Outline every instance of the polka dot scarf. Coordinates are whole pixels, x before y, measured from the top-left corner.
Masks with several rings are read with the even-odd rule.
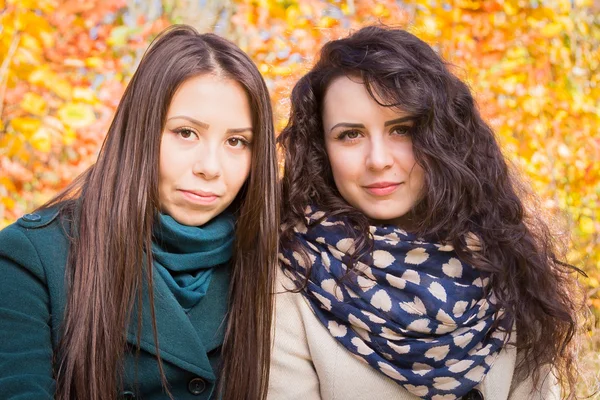
[[[493,295],[484,297],[484,289],[489,280],[481,272],[459,260],[451,246],[426,242],[394,226],[371,226],[375,247],[369,258],[356,263],[358,273],[346,274],[345,262],[354,249],[352,239],[347,236],[347,223],[335,218],[322,218],[324,213],[310,211],[307,215],[307,224],[296,227],[297,238],[306,250],[313,267],[305,294],[316,315],[333,337],[358,358],[392,379],[411,393],[424,399],[447,400],[460,398],[481,382],[499,354],[507,334],[505,328],[492,329],[496,309]],[[296,272],[300,279],[308,261],[297,252],[285,252],[279,255],[284,266]]]

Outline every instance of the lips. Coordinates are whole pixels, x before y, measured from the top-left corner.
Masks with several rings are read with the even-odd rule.
[[[371,194],[377,196],[386,196],[396,191],[401,184],[396,182],[378,182],[365,186],[364,185],[365,190]]]
[[[185,190],[181,189],[179,190],[186,199],[194,203],[203,204],[209,204],[215,202],[220,196],[214,193],[200,190]]]

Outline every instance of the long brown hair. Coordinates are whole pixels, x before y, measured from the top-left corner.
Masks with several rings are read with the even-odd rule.
[[[223,356],[219,394],[225,399],[258,399],[265,398],[269,371],[273,282],[279,222],[276,156],[272,112],[267,88],[259,72],[247,55],[231,42],[212,34],[199,34],[188,26],[174,26],[162,33],[148,49],[124,93],[95,164],[45,206],[60,204],[62,217],[73,221],[67,271],[67,302],[60,344],[56,353],[57,399],[65,400],[75,398],[94,400],[115,399],[121,383],[118,371],[122,371],[127,328],[135,301],[142,298],[142,284],[146,279],[149,293],[153,293],[152,268],[142,268],[152,263],[151,246],[153,221],[159,211],[158,178],[160,142],[169,105],[175,92],[184,81],[200,74],[215,74],[239,82],[246,91],[251,107],[254,133],[250,176],[233,204],[237,217],[236,238],[230,287],[228,320],[222,352]],[[157,343],[157,360],[165,391],[169,394]],[[149,295],[155,341],[157,337],[153,300]]]
[[[368,229],[369,222],[364,214],[350,206],[337,191],[325,148],[322,122],[323,100],[330,83],[339,76],[355,76],[361,78],[372,98],[382,106],[399,108],[415,117],[415,124],[411,132],[416,160],[426,173],[425,192],[422,199],[411,211],[416,233],[424,237],[452,244],[461,259],[490,274],[490,288],[499,299],[509,323],[516,322],[518,347],[525,361],[521,366],[527,377],[531,372],[538,385],[545,376],[546,366],[551,366],[566,390],[568,397],[575,397],[574,388],[578,374],[575,352],[578,317],[582,305],[572,268],[559,260],[561,254],[546,224],[537,214],[537,210],[527,210],[522,200],[526,188],[510,170],[491,129],[482,119],[468,87],[450,72],[444,61],[427,44],[403,30],[378,27],[366,27],[343,39],[329,42],[322,48],[319,60],[307,74],[299,80],[292,92],[290,120],[278,140],[284,150],[286,167],[283,178],[282,247],[299,248],[294,239],[294,226],[303,221],[306,205],[314,204],[329,215],[343,215],[358,228],[355,255],[368,253],[372,245]],[[468,249],[467,240],[472,232],[479,239],[481,249],[475,252]]]

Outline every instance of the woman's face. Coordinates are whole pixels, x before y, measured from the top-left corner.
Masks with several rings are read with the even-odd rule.
[[[209,74],[205,74],[189,79],[182,84],[176,92],[169,107],[160,150],[159,193],[162,212],[166,213],[182,224],[193,226],[201,226],[225,210],[233,201],[249,175],[251,162],[252,122],[250,106],[246,93],[239,83]]]
[[[323,122],[326,150],[330,161],[335,183],[339,192],[348,203],[376,222],[390,223],[410,229],[407,215],[420,199],[423,192],[424,182],[424,171],[415,161],[412,142],[409,132],[414,122],[409,115],[393,108],[380,106],[369,94],[360,80],[343,76],[334,80],[327,90],[324,101]]]

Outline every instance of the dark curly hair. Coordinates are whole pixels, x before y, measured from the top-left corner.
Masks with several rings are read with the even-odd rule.
[[[468,86],[450,72],[447,64],[430,46],[406,31],[381,27],[365,27],[343,39],[331,41],[322,48],[319,60],[307,74],[298,81],[292,92],[290,120],[278,139],[285,156],[281,248],[299,248],[294,236],[294,226],[305,221],[304,215],[307,205],[316,205],[329,216],[336,215],[347,219],[352,227],[357,226],[356,254],[368,254],[373,243],[368,230],[369,221],[366,216],[348,204],[336,189],[325,146],[322,122],[323,100],[331,82],[342,75],[361,78],[372,98],[382,106],[399,108],[413,116],[415,123],[410,132],[417,162],[425,171],[425,186],[422,198],[412,211],[416,233],[424,237],[452,244],[461,259],[490,275],[490,287],[504,309],[507,324],[516,323],[518,349],[524,361],[518,366],[528,377],[530,373],[539,386],[551,367],[564,389],[566,398],[574,398],[578,372],[575,348],[583,297],[572,266],[561,262],[563,251],[536,209],[525,208],[523,200],[527,197],[526,187],[510,169],[491,129],[482,119]],[[471,233],[477,237],[480,248],[475,251],[469,249],[466,242]]]

